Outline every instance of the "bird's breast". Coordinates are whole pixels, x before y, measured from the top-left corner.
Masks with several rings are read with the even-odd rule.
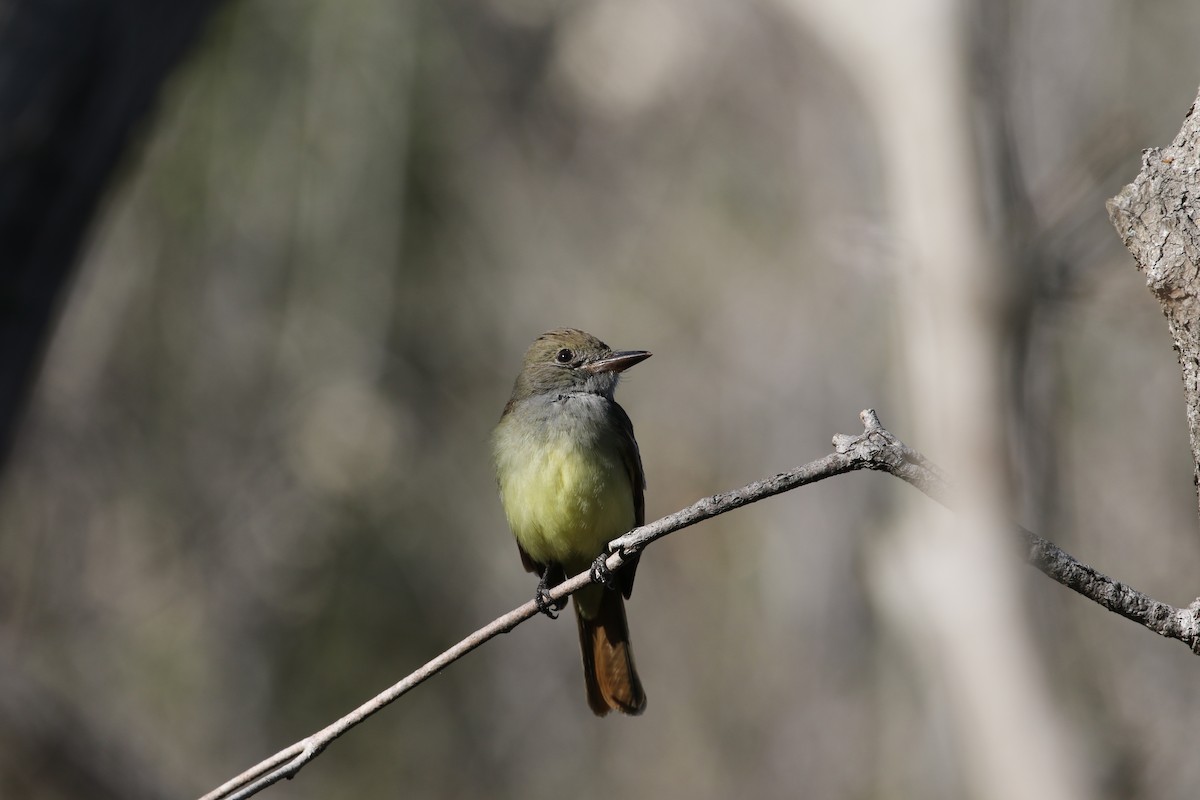
[[[570,573],[583,569],[611,540],[633,528],[635,521],[632,486],[616,440],[591,403],[572,408],[573,397],[545,404],[534,413],[515,413],[507,415],[497,428],[493,442],[501,498],[509,524],[519,544],[532,559],[540,564],[559,563]]]

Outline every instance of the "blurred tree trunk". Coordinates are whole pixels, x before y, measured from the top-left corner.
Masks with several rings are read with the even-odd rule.
[[[185,54],[219,0],[177,0],[167,3],[143,0],[0,0],[0,469],[7,460],[18,423],[83,240],[103,192],[138,123],[152,105],[166,76]]]
[[[811,0],[782,0],[781,5],[840,58],[875,116],[902,272],[897,283],[899,325],[914,439],[953,473],[962,506],[954,518],[912,501],[875,554],[871,580],[881,610],[896,641],[906,646],[930,708],[947,708],[960,763],[962,790],[974,797],[1085,797],[1085,774],[1074,754],[1021,603],[1019,577],[1008,552],[1005,524],[1011,502],[1005,353],[1021,308],[1029,303],[1028,278],[1011,267],[1017,254],[1010,237],[1023,207],[989,203],[989,187],[1009,201],[1017,195],[1012,158],[1001,142],[989,148],[979,142],[972,67],[989,48],[1003,53],[1003,38],[972,37],[971,23],[1003,33],[1003,9],[982,15],[971,0],[926,0],[901,6],[869,0],[842,6]],[[993,109],[1001,108],[999,97],[990,97]]]
[[[101,198],[136,128],[153,104],[166,77],[186,53],[219,0],[106,0],[0,0],[0,470],[4,467],[79,252]],[[35,681],[25,678],[0,646],[0,707],[10,712],[0,715],[0,749],[6,753],[3,795],[104,798],[163,796],[154,769],[128,747],[117,722],[78,713]]]

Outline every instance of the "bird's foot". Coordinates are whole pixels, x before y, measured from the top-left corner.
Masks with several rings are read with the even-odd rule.
[[[551,619],[557,619],[559,610],[563,607],[560,601],[554,601],[550,599],[549,592],[545,586],[539,585],[535,594],[535,603],[539,612],[545,615]]]
[[[590,578],[594,583],[598,583],[611,590],[615,590],[618,588],[615,574],[607,567],[607,563],[608,554],[602,554],[596,558],[591,567],[590,574]],[[624,558],[624,552],[620,553]]]
[[[567,599],[551,600],[549,596],[551,589],[562,581],[561,569],[550,567],[543,572],[542,578],[538,585],[535,595],[535,601],[538,611],[552,619],[557,619],[557,612],[566,606]]]

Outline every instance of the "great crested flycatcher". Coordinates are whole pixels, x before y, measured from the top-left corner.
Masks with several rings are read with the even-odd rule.
[[[493,434],[493,452],[502,503],[525,569],[542,577],[538,589],[539,606],[547,611],[543,593],[567,577],[588,568],[611,540],[644,523],[644,474],[630,418],[613,397],[620,372],[650,357],[646,351],[614,351],[592,335],[576,329],[557,329],[539,336],[527,351],[511,397]],[[630,596],[638,559],[633,556],[613,579],[613,591],[601,585],[589,585],[574,595],[588,703],[593,712],[600,717],[615,709],[634,716],[644,711],[646,698],[634,665],[623,599]]]

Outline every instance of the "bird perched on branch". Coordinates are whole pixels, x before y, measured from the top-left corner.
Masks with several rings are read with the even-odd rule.
[[[592,711],[601,717],[613,709],[635,716],[645,710],[646,698],[634,665],[624,605],[631,592],[638,556],[631,556],[615,576],[603,566],[608,542],[644,523],[644,474],[630,418],[613,397],[620,373],[652,355],[645,351],[614,351],[593,335],[574,329],[558,329],[540,335],[527,350],[511,396],[493,435],[493,452],[502,504],[526,569],[541,576],[537,594],[539,609],[552,616],[558,608],[547,601],[545,593],[567,577],[590,567],[601,583],[587,586],[573,595],[588,701]]]

